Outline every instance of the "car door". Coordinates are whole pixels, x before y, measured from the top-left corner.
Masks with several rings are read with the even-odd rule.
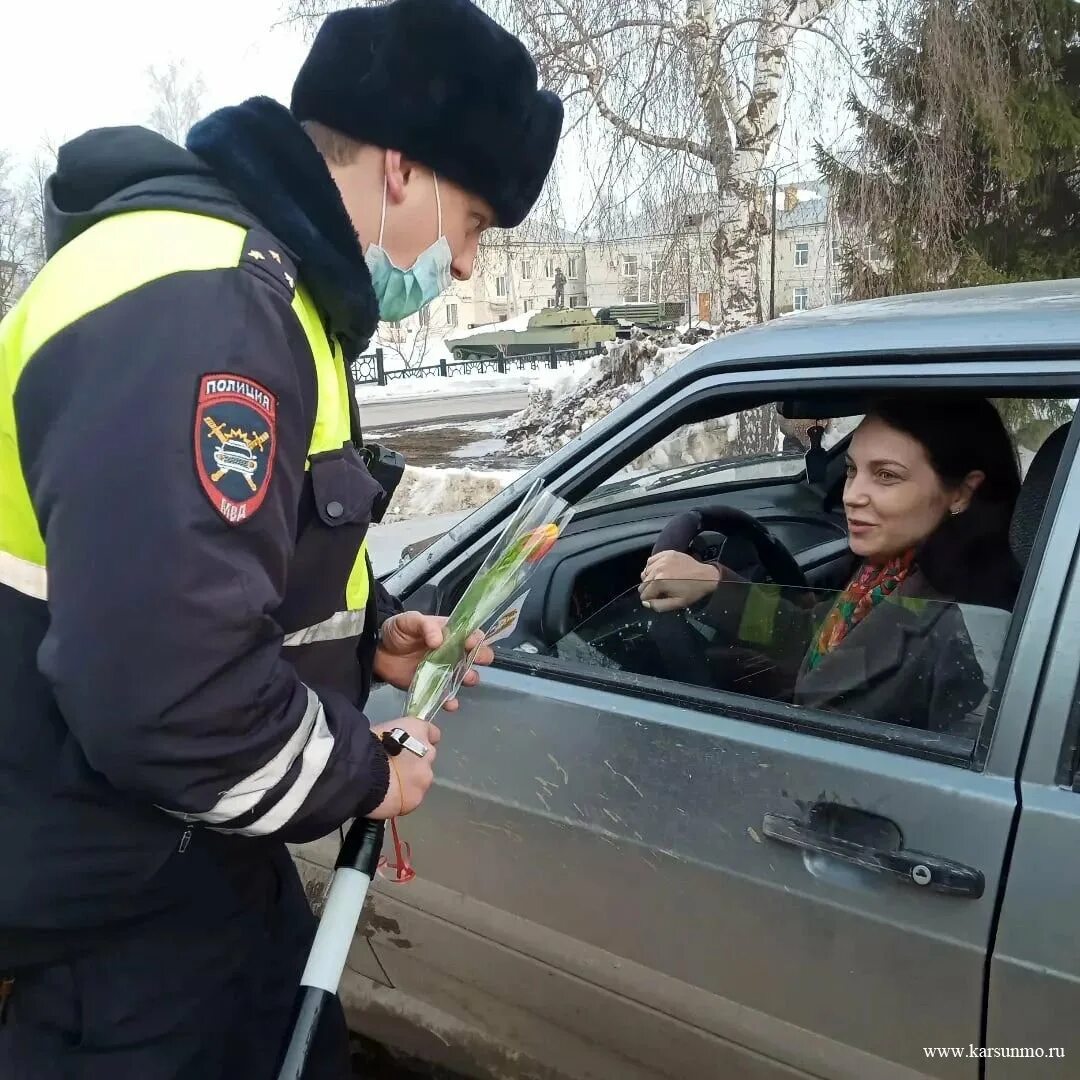
[[[1080,628],[1080,581],[1074,552],[1068,589],[1053,632],[1053,645],[1041,682],[1039,697],[1025,751],[1020,780],[1020,810],[990,969],[987,1033],[984,1052],[986,1080],[1003,1080],[1019,1075],[1074,1076],[1080,1053],[1080,1037],[1072,1019],[1080,1008],[1080,935],[1077,931],[1077,897],[1080,893],[1080,860],[1074,857],[1080,843]],[[1065,500],[1080,498],[1080,481],[1075,463]]]
[[[420,878],[404,890],[380,886],[379,913],[391,912],[399,940],[374,942],[392,983],[417,988],[451,1011],[463,982],[484,1001],[482,1023],[497,1023],[531,1053],[572,1060],[578,1075],[609,1076],[617,1058],[625,1075],[790,1077],[978,1076],[977,1059],[936,1054],[937,1048],[981,1041],[985,969],[1002,869],[1016,812],[1015,772],[1050,628],[1067,576],[1060,552],[1076,540],[1077,518],[1071,510],[1056,520],[1045,559],[1032,566],[981,752],[968,754],[937,739],[904,741],[859,725],[820,723],[794,708],[693,693],[685,686],[599,669],[574,672],[543,657],[504,656],[447,727],[438,780],[424,813],[404,823]],[[852,863],[843,842],[895,856],[896,875]],[[942,871],[962,880],[973,870],[978,884],[956,896],[938,890]]]

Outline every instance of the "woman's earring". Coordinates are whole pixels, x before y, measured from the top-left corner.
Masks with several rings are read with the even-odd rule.
[[[957,516],[962,513],[962,509],[958,507],[951,508],[951,516]]]

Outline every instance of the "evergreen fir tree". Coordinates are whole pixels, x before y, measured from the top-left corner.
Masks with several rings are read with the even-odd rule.
[[[856,152],[840,157],[817,147],[818,165],[832,188],[841,220],[856,234],[876,239],[885,251],[883,263],[870,265],[860,243],[847,251],[846,272],[852,297],[894,294],[949,286],[1080,276],[1080,6],[1072,0],[917,0],[896,25],[884,13],[862,43],[868,76],[876,90],[872,101],[849,100],[860,133]]]

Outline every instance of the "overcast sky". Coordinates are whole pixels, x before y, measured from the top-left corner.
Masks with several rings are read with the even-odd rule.
[[[293,80],[310,44],[299,26],[286,22],[287,0],[69,0],[0,0],[0,31],[5,46],[0,61],[0,145],[26,164],[46,139],[55,146],[95,126],[146,123],[153,104],[146,69],[182,60],[188,74],[201,76],[205,84],[204,112],[263,93],[287,104]],[[842,104],[845,80],[841,76],[823,100],[818,90],[812,118],[797,106],[789,110],[774,161],[810,161],[815,136],[831,143],[851,122]],[[585,199],[587,185],[571,165],[578,156],[571,147],[563,156],[563,213],[570,223],[576,218],[574,204]],[[787,174],[791,179],[814,174],[811,166]],[[806,44],[817,48],[820,39],[809,38]]]
[[[164,66],[171,60],[184,60],[189,70],[202,76],[207,88],[206,111],[262,92],[287,103],[292,81],[308,47],[300,30],[282,23],[283,3],[278,0],[178,0],[0,0],[0,30],[4,43],[0,65],[0,144],[24,158],[32,156],[44,136],[58,143],[96,126],[145,122],[151,107],[146,68],[151,65]]]

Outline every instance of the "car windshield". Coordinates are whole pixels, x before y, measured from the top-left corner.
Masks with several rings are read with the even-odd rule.
[[[804,456],[810,445],[809,429],[819,422],[824,429],[822,444],[827,450],[855,428],[860,417],[812,420],[788,420],[779,415],[775,406],[770,404],[725,416],[683,426],[646,451],[597,488],[583,504],[607,503],[621,496],[661,489],[687,489],[712,486],[719,481],[726,483],[799,477],[804,472]]]

